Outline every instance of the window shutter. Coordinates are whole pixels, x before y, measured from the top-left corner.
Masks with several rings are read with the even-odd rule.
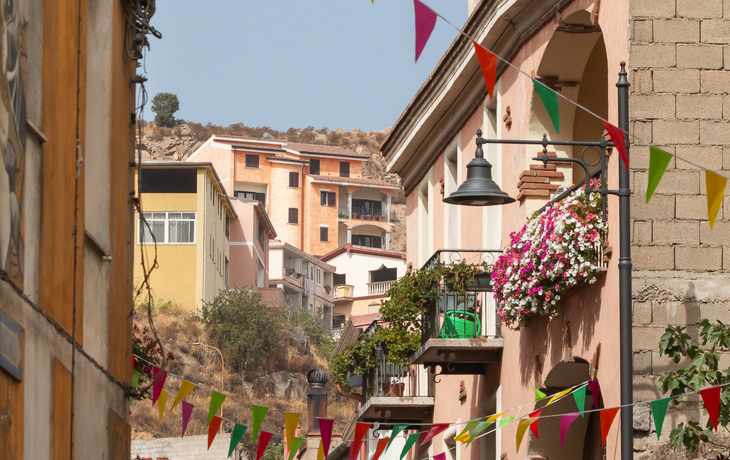
[[[328,227],[320,227],[320,241],[323,242],[328,242]]]
[[[328,206],[336,206],[336,193],[334,192],[328,192],[327,200],[328,202]]]
[[[290,172],[289,175],[289,187],[296,188],[300,187],[299,186],[299,173],[295,172]]]
[[[340,162],[340,177],[350,177],[350,166],[349,162]]]
[[[289,218],[288,223],[293,224],[297,224],[298,222],[298,209],[296,208],[289,208]]]
[[[316,159],[311,159],[310,162],[310,170],[309,174],[312,175],[319,175],[320,173],[320,160]]]
[[[373,236],[373,243],[372,247],[377,248],[382,248],[382,237]]]
[[[265,206],[266,204],[266,197],[265,193],[255,193],[254,195],[256,200],[260,202],[261,202],[261,204]]]
[[[257,155],[246,154],[246,167],[249,168],[259,168],[259,156]]]

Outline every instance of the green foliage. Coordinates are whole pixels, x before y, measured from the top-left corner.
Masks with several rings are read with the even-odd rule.
[[[730,326],[719,321],[712,323],[705,318],[698,323],[699,331],[699,343],[695,343],[684,327],[668,326],[660,339],[660,354],[667,355],[677,364],[684,358],[690,360],[688,365],[671,372],[665,373],[660,379],[663,393],[671,393],[676,405],[681,402],[685,392],[696,392],[706,387],[720,385],[730,382],[730,369],[719,370],[719,351],[730,349]],[[691,453],[696,450],[700,442],[706,442],[714,437],[709,419],[704,428],[694,421],[679,424],[670,434],[670,442],[672,446],[685,446]],[[718,423],[725,428],[730,421],[730,386],[722,389]]]
[[[282,353],[280,343],[283,324],[283,317],[278,312],[270,310],[261,301],[261,294],[252,292],[250,288],[241,288],[222,292],[209,303],[205,303],[203,310],[203,322],[211,344],[221,349],[226,357],[226,362],[234,371],[255,370],[278,361]]]
[[[290,325],[293,329],[298,329],[306,335],[311,343],[315,345],[318,354],[323,358],[328,358],[334,349],[336,342],[332,338],[331,334],[325,330],[321,307],[317,314],[312,315],[309,311],[302,309],[296,312],[292,313],[289,321]]]
[[[266,450],[262,456],[262,460],[283,460],[284,456],[284,443],[283,441],[279,443],[271,446]]]
[[[179,110],[179,101],[177,96],[172,93],[162,92],[164,93],[157,93],[152,100],[151,110],[156,113],[155,120],[156,125],[160,127],[166,127],[170,128],[176,126],[176,120],[174,117],[174,113]]]

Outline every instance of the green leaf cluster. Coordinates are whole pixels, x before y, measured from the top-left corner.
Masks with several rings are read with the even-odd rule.
[[[166,92],[157,93],[152,100],[151,110],[156,113],[155,120],[155,124],[160,127],[166,127],[170,128],[175,126],[177,122],[174,116],[174,113],[179,110],[179,102],[178,98],[175,94]]]
[[[689,360],[689,364],[674,371],[665,373],[659,380],[664,394],[670,393],[674,398],[674,404],[680,404],[686,392],[697,392],[705,387],[721,385],[730,382],[730,368],[719,370],[720,351],[730,350],[730,326],[720,321],[713,323],[703,318],[698,324],[699,338],[696,343],[683,327],[668,326],[659,341],[660,355],[666,355],[677,364],[684,359]],[[709,420],[704,428],[697,422],[680,423],[670,434],[670,442],[673,447],[684,446],[692,453],[696,450],[700,442],[706,442],[714,438],[711,422]],[[725,428],[730,421],[730,387],[724,387],[721,396],[718,423]]]

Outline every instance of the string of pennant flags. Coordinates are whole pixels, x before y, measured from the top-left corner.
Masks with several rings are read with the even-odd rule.
[[[597,408],[601,386],[595,381],[586,381],[549,396],[535,387],[534,401],[498,413],[464,422],[456,422],[429,424],[427,429],[406,435],[405,431],[420,424],[394,424],[388,437],[370,439],[365,436],[374,425],[373,423],[356,422],[353,439],[342,441],[350,443],[349,460],[357,460],[363,441],[378,440],[372,460],[378,460],[390,447],[394,439],[402,433],[406,439],[399,455],[400,460],[420,441],[421,447],[451,427],[465,425],[454,439],[467,446],[475,440],[488,435],[516,421],[516,448],[518,452],[528,429],[539,440],[539,420],[559,417],[559,437],[562,450],[571,425],[579,418],[584,418],[586,414],[599,413],[602,447],[605,447],[607,436],[618,412],[625,407],[648,404],[652,412],[657,437],[660,438],[669,404],[672,400],[693,394],[699,394],[715,431],[718,427],[719,409],[722,389],[730,382],[701,390],[663,398],[607,408]],[[193,409],[205,411],[203,407],[196,407],[184,399],[198,387],[211,391],[207,424],[208,432],[208,450],[215,439],[223,421],[233,424],[228,454],[229,458],[247,431],[248,427],[216,414],[228,396],[170,373],[183,379],[168,413],[179,404],[181,408],[182,426],[182,437],[184,437]],[[251,439],[256,445],[256,460],[261,460],[274,434],[260,429],[269,410],[266,406],[252,404]],[[152,366],[152,404],[157,406],[160,423],[164,417],[169,395],[164,387],[167,380],[168,372],[141,358],[136,358]],[[304,442],[304,438],[295,436],[302,415],[284,411],[284,433],[291,460]],[[317,455],[317,460],[324,460],[330,452],[334,423],[351,421],[318,418],[321,437]],[[570,400],[571,395],[578,411],[556,414],[541,414],[545,408],[561,400]],[[546,399],[547,404],[521,417],[522,410]],[[419,460],[445,460],[445,451]],[[136,369],[133,374],[132,387],[138,386],[141,375]],[[592,395],[593,407],[586,407],[587,390]],[[516,411],[516,415],[505,415]]]
[[[648,204],[663,176],[673,156],[674,157],[705,171],[708,219],[711,230],[713,229],[726,187],[728,178],[723,174],[715,172],[673,153],[669,153],[614,125],[587,108],[545,85],[517,66],[478,43],[475,38],[460,29],[430,7],[419,0],[414,0],[415,20],[415,58],[417,62],[430,37],[438,18],[450,25],[472,42],[477,59],[479,63],[490,99],[494,99],[494,87],[496,82],[497,60],[531,79],[535,89],[557,133],[560,133],[560,115],[558,98],[561,98],[599,120],[619,153],[624,166],[629,170],[629,162],[626,150],[626,135],[642,144],[649,146],[650,152],[646,200]]]

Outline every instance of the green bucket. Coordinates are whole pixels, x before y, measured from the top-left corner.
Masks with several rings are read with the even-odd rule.
[[[444,322],[440,334],[440,338],[475,338],[481,330],[481,324],[476,314],[470,312],[460,311],[447,311],[444,315]]]

